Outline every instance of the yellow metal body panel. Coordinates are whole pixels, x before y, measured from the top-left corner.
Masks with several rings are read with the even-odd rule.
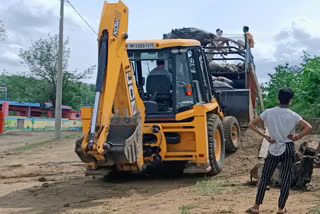
[[[185,129],[183,130],[182,131],[180,126],[180,131],[178,126],[177,131],[179,132],[177,132],[180,136],[181,142],[177,144],[168,144],[167,147],[167,152],[169,153],[177,152],[177,153],[182,151],[185,152],[193,153],[196,152],[196,140],[195,133]]]
[[[143,44],[147,43],[154,44],[154,49],[159,49],[173,47],[179,47],[183,46],[188,47],[195,46],[199,47],[200,46],[200,42],[196,40],[190,39],[163,39],[161,40],[129,40],[128,39],[127,44]]]
[[[89,132],[90,127],[90,123],[92,115],[92,107],[83,107],[79,110],[81,110],[82,126],[82,130],[84,136],[85,135]]]
[[[216,100],[214,98],[211,103],[207,103],[202,105],[194,105],[192,109],[177,114],[175,119],[177,122],[164,123],[146,123],[144,127],[143,134],[152,134],[152,129],[150,128],[154,125],[161,127],[160,133],[154,133],[157,137],[158,141],[153,144],[147,144],[153,146],[159,146],[161,149],[161,156],[163,161],[189,160],[192,161],[198,165],[201,165],[207,167],[209,166],[207,132],[207,113],[214,113],[218,115],[222,118],[223,114]],[[180,143],[174,144],[167,144],[165,140],[164,133],[169,133],[167,132],[172,132],[180,134]],[[193,119],[189,122],[178,122],[192,117]],[[152,160],[152,157],[144,157],[145,162]]]

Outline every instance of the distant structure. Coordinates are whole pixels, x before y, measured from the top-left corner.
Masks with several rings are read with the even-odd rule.
[[[0,100],[0,111],[2,111],[4,115],[4,117],[13,116],[25,117],[32,118],[30,117],[38,118],[40,117],[53,118],[52,105],[51,103],[47,103],[43,106],[40,105],[40,103],[30,103],[24,102],[8,101]],[[80,112],[78,111],[73,110],[71,106],[68,106],[62,105],[62,118],[74,120],[78,120],[81,119]]]

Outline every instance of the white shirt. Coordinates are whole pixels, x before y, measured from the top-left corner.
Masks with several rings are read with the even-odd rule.
[[[273,108],[265,110],[260,116],[265,123],[269,131],[270,138],[275,140],[275,143],[269,145],[269,153],[275,156],[279,156],[285,151],[287,142],[291,142],[293,141],[286,136],[290,135],[294,135],[296,126],[301,119],[302,121],[302,117],[298,114],[287,108],[281,108],[277,106]]]

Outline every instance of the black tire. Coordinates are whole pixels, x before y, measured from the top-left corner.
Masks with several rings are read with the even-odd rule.
[[[240,127],[236,118],[232,116],[226,116],[228,117],[224,117],[222,121],[224,133],[225,141],[225,149],[227,153],[232,153],[236,151],[240,146]]]
[[[212,170],[207,173],[210,175],[215,175],[219,174],[222,170],[224,164],[225,152],[225,147],[223,131],[223,126],[221,121],[218,115],[214,114],[208,114],[207,117],[207,125],[208,139],[209,159],[210,165]],[[220,152],[216,155],[215,150],[216,152],[217,143],[215,138],[216,130],[218,131],[220,140],[220,147],[219,145],[217,149],[221,148],[220,149]],[[219,155],[219,157],[215,156]]]

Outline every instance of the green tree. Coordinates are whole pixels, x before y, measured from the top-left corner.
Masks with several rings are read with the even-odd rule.
[[[95,85],[91,84],[87,84],[80,82],[71,82],[66,88],[63,98],[63,103],[66,105],[70,105],[74,109],[78,110],[83,106],[91,106],[94,104],[95,94]]]
[[[4,75],[0,75],[0,85],[2,86],[6,86],[8,91],[8,100],[24,102],[38,102],[43,103],[48,101],[48,97],[46,97],[46,94],[41,92],[44,90],[44,86],[42,82],[42,81],[32,77],[27,77],[19,75],[6,75],[2,74]]]
[[[28,77],[21,75],[6,75],[2,74],[4,75],[0,75],[0,86],[6,86],[8,90],[8,100],[22,102],[32,102],[39,103],[43,104],[49,100],[48,94],[43,92],[47,86],[46,86],[42,80],[32,77]],[[63,104],[72,106],[73,109],[78,110],[83,106],[92,106],[94,102],[95,88],[94,84],[90,84],[79,82],[72,81],[64,88]],[[0,97],[0,100],[3,99],[4,95]]]
[[[307,118],[313,118],[320,117],[320,57],[312,57],[305,53],[303,57],[303,63],[299,66],[280,65],[275,68],[276,72],[273,74],[269,74],[270,80],[266,83],[262,84],[261,87],[264,99],[264,103],[266,108],[270,108],[276,106],[278,102],[277,98],[278,90],[283,87],[288,87],[292,88],[295,94],[293,100],[293,104],[290,108],[299,113],[303,116]]]
[[[53,105],[53,109],[55,108],[56,92],[57,65],[58,63],[58,35],[53,36],[49,35],[47,38],[42,38],[32,43],[30,47],[26,49],[19,49],[19,55],[23,63],[29,68],[31,76],[42,81],[43,83],[43,92],[48,99]],[[63,97],[68,95],[71,93],[66,90],[72,82],[78,81],[87,77],[91,74],[95,68],[95,66],[90,67],[84,71],[80,72],[76,70],[68,70],[68,63],[70,55],[70,50],[68,46],[69,42],[68,40],[64,41],[63,60]]]
[[[299,81],[297,84],[298,89],[297,90],[297,102],[293,105],[292,109],[296,111],[301,112],[307,117],[311,118],[320,117],[320,57],[312,57],[309,55],[305,54],[303,58],[302,68],[302,72],[299,76]]]
[[[270,80],[266,83],[261,85],[262,92],[264,96],[264,103],[266,108],[270,108],[278,104],[277,95],[278,95],[278,91],[280,88],[287,87],[291,88],[295,91],[297,90],[296,86],[298,85],[299,79],[299,73],[301,72],[301,68],[297,66],[290,66],[287,64],[283,65],[280,65],[275,68],[276,73],[272,74],[268,74],[270,78]]]

